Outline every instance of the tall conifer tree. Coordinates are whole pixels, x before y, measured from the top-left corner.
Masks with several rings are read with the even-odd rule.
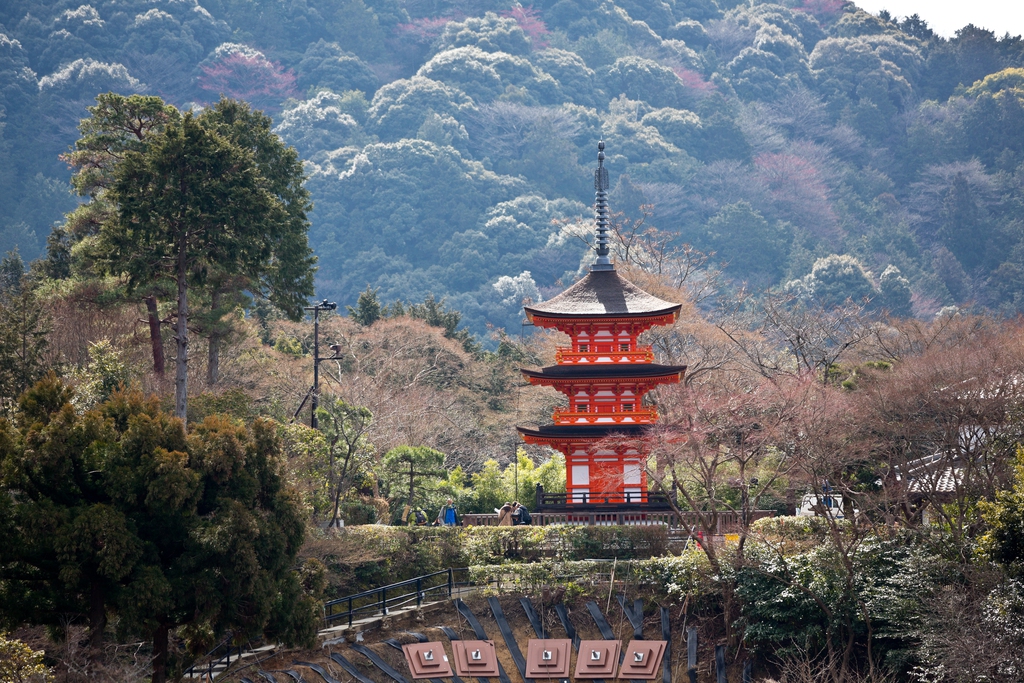
[[[252,153],[201,125],[190,112],[150,139],[144,151],[128,151],[114,170],[115,179],[107,194],[117,207],[117,214],[100,228],[99,251],[102,269],[111,274],[125,274],[132,289],[156,280],[170,279],[176,287],[176,328],[175,415],[185,421],[187,406],[187,373],[189,354],[189,285],[204,282],[212,270],[235,273],[257,283],[271,265],[275,245],[289,225],[286,207],[271,191],[269,182],[260,174]]]

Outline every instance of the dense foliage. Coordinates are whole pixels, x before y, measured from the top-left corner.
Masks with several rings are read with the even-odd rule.
[[[109,615],[116,615],[119,630],[153,643],[154,681],[163,681],[178,663],[167,639],[180,626],[194,652],[204,651],[228,631],[251,636],[266,634],[291,643],[312,641],[316,604],[304,595],[293,563],[305,534],[301,508],[283,476],[281,447],[271,422],[260,420],[247,427],[223,417],[208,417],[187,433],[182,422],[162,411],[156,398],[144,399],[139,392],[117,392],[93,410],[79,414],[72,405],[73,393],[51,374],[23,395],[12,420],[0,421],[0,484],[7,493],[0,500],[0,524],[6,541],[0,553],[0,593],[3,597],[5,624],[42,623],[58,632],[82,620],[89,625],[91,645],[101,644]]]
[[[106,275],[116,279],[127,296],[140,293],[147,297],[156,374],[163,375],[162,340],[159,330],[157,295],[174,291],[176,416],[187,418],[188,335],[198,326],[209,340],[207,382],[214,385],[219,378],[219,347],[232,328],[221,320],[234,308],[248,301],[245,293],[266,298],[290,317],[299,318],[305,299],[313,293],[313,258],[307,245],[308,192],[303,188],[304,175],[296,153],[271,132],[269,118],[236,101],[225,99],[198,115],[180,112],[157,97],[108,93],[100,95],[79,128],[84,133],[67,159],[75,171],[72,182],[79,194],[88,197],[51,236],[44,271],[52,277],[89,281]],[[196,299],[205,294],[207,306],[200,308]]]
[[[594,143],[604,136],[615,181],[612,205],[632,216],[649,204],[650,221],[681,241],[715,253],[730,283],[761,287],[792,282],[805,294],[820,259],[835,254],[854,261],[856,278],[823,294],[825,299],[869,296],[879,308],[924,315],[966,301],[1015,312],[1024,300],[1024,242],[1019,219],[1024,120],[1024,42],[967,25],[950,40],[936,36],[919,17],[872,16],[841,0],[609,2],[546,0],[529,7],[502,0],[415,3],[404,0],[351,0],[343,3],[262,1],[44,3],[21,0],[0,7],[0,154],[1,252],[17,246],[28,260],[43,254],[52,223],[73,206],[59,154],[68,150],[86,106],[102,91],[155,94],[180,107],[213,103],[220,94],[245,100],[273,115],[277,131],[305,160],[314,202],[310,243],[320,258],[319,291],[349,305],[369,283],[385,302],[447,296],[473,332],[484,337],[488,324],[514,329],[522,299],[548,297],[573,278],[586,251],[564,226],[587,212]]]
[[[338,597],[453,567],[504,565],[511,574],[524,573],[526,565],[541,561],[568,562],[595,559],[643,560],[664,554],[668,548],[668,532],[664,526],[587,526],[426,528],[403,528],[369,525],[351,528],[341,535],[313,537],[306,544],[302,555],[321,561],[328,569],[328,595]]]
[[[1023,307],[1024,41],[967,26],[949,40],[934,35],[919,17],[872,16],[841,0],[538,1],[256,0],[10,1],[0,6],[0,249],[20,248],[0,261],[0,580],[0,626],[47,625],[56,644],[129,636],[150,640],[157,681],[174,661],[176,638],[201,651],[228,631],[298,642],[311,635],[313,600],[454,565],[479,564],[476,575],[530,591],[564,578],[567,596],[597,581],[596,557],[634,560],[622,577],[695,614],[720,641],[767,661],[790,656],[822,669],[804,679],[842,681],[884,670],[920,680],[1017,680],[1021,669],[1023,476],[1012,459],[1024,437],[1024,348],[1019,324],[955,308],[969,302],[1009,315]],[[551,363],[555,335],[520,336],[521,303],[551,297],[583,271],[594,142],[608,144],[618,268],[637,284],[684,307],[675,324],[645,334],[660,362],[688,365],[685,382],[650,394],[661,418],[648,443],[650,481],[694,521],[685,553],[646,561],[666,548],[662,528],[395,529],[422,508],[430,522],[449,496],[464,515],[564,488],[564,461],[544,450],[522,447],[512,425],[548,421],[556,392],[520,388],[519,366]],[[313,287],[310,246],[319,258],[318,290],[349,312],[320,319],[320,431],[308,429],[313,332],[296,318]],[[789,511],[824,486],[847,516],[753,522],[753,509]],[[171,415],[162,344],[179,327],[179,378],[195,387]],[[172,274],[152,255],[189,260]],[[34,667],[35,653],[5,638]],[[721,538],[722,519],[738,532]]]

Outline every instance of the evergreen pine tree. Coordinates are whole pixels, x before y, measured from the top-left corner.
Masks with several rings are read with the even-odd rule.
[[[73,393],[51,374],[22,396],[13,422],[0,422],[0,487],[12,494],[0,497],[0,599],[6,620],[63,628],[69,615],[84,615],[94,645],[102,638],[108,615],[116,614],[121,631],[148,636],[154,647],[154,682],[163,683],[176,665],[167,639],[172,630],[180,628],[192,653],[203,652],[230,630],[240,639],[263,635],[277,642],[309,644],[316,630],[316,604],[303,594],[294,563],[304,535],[304,518],[299,502],[282,475],[282,454],[274,423],[260,419],[246,427],[224,417],[208,417],[186,434],[183,422],[161,410],[158,398],[144,398],[138,391],[117,391],[99,407],[80,415],[72,405]]]
[[[252,153],[202,126],[190,112],[150,138],[145,150],[126,152],[115,169],[115,180],[106,193],[118,209],[117,214],[103,224],[99,233],[100,268],[109,274],[126,275],[131,290],[158,280],[169,280],[176,288],[176,330],[175,415],[186,420],[189,347],[189,288],[194,282],[203,282],[211,272],[237,273],[256,285],[272,266],[273,246],[290,228],[286,207],[272,192],[256,166]]]
[[[957,173],[945,197],[942,212],[942,223],[939,230],[939,237],[969,272],[981,264],[985,249],[985,227],[982,222],[982,215],[973,191],[963,173]]]
[[[371,289],[368,285],[366,290],[360,294],[355,307],[348,306],[347,308],[349,315],[354,321],[363,326],[369,326],[383,317],[384,312],[378,298],[376,289]]]
[[[17,397],[44,374],[44,355],[48,347],[47,337],[51,328],[48,317],[23,270],[23,263],[15,250],[7,254],[0,264],[0,405],[11,407]]]

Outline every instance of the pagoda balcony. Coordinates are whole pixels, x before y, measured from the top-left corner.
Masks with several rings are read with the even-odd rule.
[[[630,411],[619,411],[577,412],[569,410],[556,410],[553,414],[553,420],[556,425],[613,424],[650,424],[655,422],[658,418],[657,410],[651,406],[642,410]]]
[[[676,501],[674,494],[671,498],[663,493],[648,492],[644,493],[631,493],[611,492],[598,494],[582,493],[573,494],[544,492],[542,485],[537,484],[535,504],[537,511],[580,510],[592,508],[611,510],[670,510]]]
[[[559,347],[556,351],[556,364],[604,364],[613,363],[636,364],[646,364],[655,362],[652,347],[643,347],[630,351],[589,351],[583,352],[575,351],[570,347]]]

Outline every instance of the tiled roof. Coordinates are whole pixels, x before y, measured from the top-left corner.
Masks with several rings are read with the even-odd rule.
[[[678,312],[682,305],[665,301],[646,292],[621,276],[615,270],[591,271],[585,277],[554,298],[532,306],[524,307],[529,317],[538,314],[544,316],[618,316],[666,314]]]
[[[632,436],[640,436],[647,429],[649,425],[607,424],[608,425],[599,424],[595,425],[546,425],[534,428],[521,426],[516,429],[525,436],[530,436],[542,438],[605,438],[613,435]]]
[[[962,484],[964,477],[964,468],[959,455],[947,454],[939,450],[930,455],[910,461],[895,468],[897,481],[906,480],[906,485],[909,492],[920,494],[942,494],[955,492],[958,486]]]
[[[626,363],[574,363],[544,367],[539,370],[522,369],[522,373],[529,377],[548,379],[579,379],[583,380],[600,379],[638,378],[643,379],[676,375],[680,375],[685,372],[687,365],[664,365],[649,363],[630,364]]]
[[[964,471],[959,467],[947,466],[941,470],[922,474],[908,481],[908,489],[913,493],[953,493],[963,479]]]

